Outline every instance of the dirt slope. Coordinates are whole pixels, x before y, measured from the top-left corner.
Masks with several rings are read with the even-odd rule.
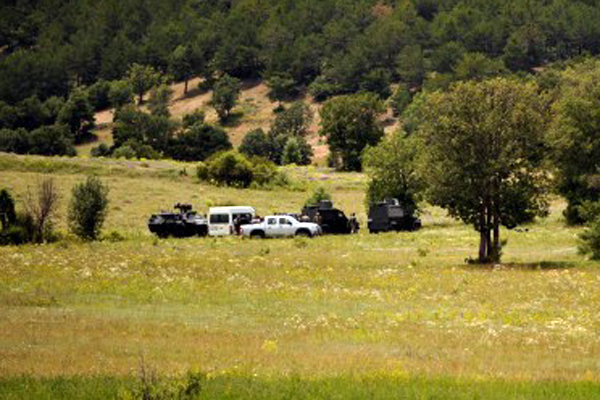
[[[249,80],[243,82],[241,95],[238,104],[233,111],[234,115],[240,115],[236,120],[222,127],[227,131],[234,146],[239,146],[245,134],[253,129],[260,128],[267,130],[275,116],[273,109],[277,106],[277,102],[271,102],[268,97],[268,87],[260,80]],[[217,114],[209,104],[212,97],[212,91],[202,92],[197,88],[201,79],[197,78],[189,81],[188,86],[188,93],[184,95],[184,83],[178,83],[172,84],[173,94],[170,110],[173,118],[179,118],[196,110],[204,111],[208,122],[218,124]],[[111,132],[113,116],[113,110],[104,110],[96,113],[96,121],[97,127],[94,132],[96,136],[96,141],[78,146],[78,154],[83,155],[89,155],[91,148],[101,143],[112,144]],[[318,135],[320,119],[319,112],[321,105],[309,98],[305,99],[315,114],[310,129],[308,140],[315,150],[314,162],[320,164],[325,162],[329,150]],[[397,127],[397,121],[386,116],[386,132],[391,131]]]

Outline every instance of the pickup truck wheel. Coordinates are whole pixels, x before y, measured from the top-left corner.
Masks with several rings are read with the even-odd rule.
[[[296,232],[296,236],[305,237],[312,237],[311,232],[305,229],[301,229]]]
[[[262,231],[255,230],[250,233],[250,237],[256,239],[265,238],[265,233]]]

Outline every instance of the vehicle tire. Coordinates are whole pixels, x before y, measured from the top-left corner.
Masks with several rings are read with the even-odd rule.
[[[264,232],[259,230],[255,230],[250,233],[250,238],[256,239],[260,239],[265,238],[265,234]]]
[[[305,229],[301,229],[296,232],[295,236],[304,237],[308,237],[308,238],[312,237],[311,232]]]
[[[378,234],[379,232],[378,230],[374,230],[370,229],[369,232],[371,234]]]

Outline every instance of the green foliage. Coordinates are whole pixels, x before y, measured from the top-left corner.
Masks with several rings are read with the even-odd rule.
[[[255,156],[267,158],[272,158],[270,157],[272,150],[272,145],[266,133],[260,127],[254,130],[249,132],[245,135],[239,148],[240,153],[244,154],[249,157]]]
[[[0,222],[1,232],[7,229],[11,226],[15,224],[16,218],[15,203],[10,192],[6,189],[2,189],[0,192]]]
[[[133,91],[138,97],[138,103],[143,104],[143,94],[159,83],[160,75],[152,66],[134,63],[129,68],[127,72],[127,79],[130,84]]]
[[[300,136],[305,136],[307,133],[313,118],[313,113],[309,106],[303,102],[299,101],[292,104],[290,107],[278,114],[272,124],[270,129],[273,135]]]
[[[568,224],[574,224],[581,223],[585,221],[578,208],[586,201],[598,201],[600,192],[598,187],[592,184],[591,178],[598,173],[598,168],[600,164],[600,141],[598,135],[600,128],[600,121],[598,117],[600,110],[600,62],[595,60],[589,60],[573,67],[567,68],[562,74],[561,98],[554,104],[555,117],[549,134],[549,141],[553,149],[552,155],[554,163],[557,168],[558,189],[561,194],[566,197],[568,204],[565,214]]]
[[[92,148],[90,153],[92,157],[106,157],[110,156],[111,152],[111,150],[109,146],[104,143],[102,143],[97,146],[93,148]]]
[[[220,185],[239,187],[245,188],[249,186],[253,179],[253,170],[251,162],[244,156],[235,151],[226,151],[216,155],[206,163],[206,171],[198,169],[198,177],[202,180],[208,180]]]
[[[382,68],[377,68],[370,71],[364,75],[359,85],[359,90],[361,91],[374,93],[379,95],[383,100],[389,97],[391,93],[390,88],[391,74],[386,70]]]
[[[108,97],[111,105],[117,110],[133,102],[134,94],[132,86],[130,82],[126,80],[120,80],[111,82],[108,94]]]
[[[204,162],[197,165],[197,176],[199,180],[213,183],[217,185],[230,186],[242,188],[246,188],[250,186],[255,187],[283,186],[289,183],[285,175],[277,171],[276,165],[262,157],[248,157],[233,150],[216,154]]]
[[[150,93],[150,97],[148,107],[152,115],[166,117],[170,117],[169,105],[173,94],[173,90],[166,83],[161,85],[153,88]]]
[[[581,254],[589,255],[592,260],[600,260],[600,219],[596,218],[590,222],[586,228],[579,236],[580,242],[579,246],[579,250]]]
[[[197,67],[197,61],[193,49],[190,45],[178,45],[169,57],[169,71],[177,81],[184,81],[184,94],[187,94],[188,88],[188,82],[195,74]]]
[[[160,152],[167,149],[169,140],[172,136],[176,128],[176,124],[167,117],[158,115],[152,115],[139,110],[134,105],[130,105],[117,110],[114,117],[113,136],[115,147],[119,147],[129,140],[134,140],[140,143],[148,145]]]
[[[421,46],[417,45],[408,45],[401,50],[397,57],[397,71],[403,81],[410,84],[420,85],[424,79],[425,73],[425,69],[423,52]]]
[[[183,127],[185,128],[189,128],[197,124],[204,124],[205,122],[205,114],[203,111],[199,110],[195,110],[194,112],[187,114],[184,115],[182,119]]]
[[[319,186],[313,190],[312,194],[308,197],[304,203],[304,207],[306,207],[312,205],[318,205],[321,201],[326,200],[332,200],[332,196],[323,186]]]
[[[405,109],[409,106],[412,100],[412,96],[410,92],[405,85],[400,84],[396,89],[393,94],[389,101],[390,105],[395,116],[397,117],[403,113]]]
[[[68,218],[70,230],[77,236],[85,240],[95,240],[99,237],[108,209],[108,194],[109,190],[107,186],[103,184],[99,178],[91,176],[84,182],[76,184],[72,191],[69,207]]]
[[[266,82],[270,90],[268,96],[271,101],[278,101],[280,102],[292,98],[298,94],[296,83],[289,75],[285,75],[276,74],[268,78]]]
[[[158,159],[161,157],[161,153],[160,153],[151,146],[147,144],[142,143],[134,139],[129,139],[111,153],[105,154],[110,155],[115,158],[136,159]]]
[[[420,150],[418,141],[402,132],[397,132],[392,135],[386,137],[376,146],[365,149],[363,163],[369,179],[366,197],[367,207],[388,198],[396,198],[406,210],[417,211],[418,203],[422,198],[425,187],[422,179],[418,171],[417,158]]]
[[[95,125],[95,120],[94,111],[87,92],[80,89],[72,92],[68,100],[62,108],[58,116],[57,122],[68,126],[71,133],[76,142],[79,142],[88,135],[91,130]]]
[[[320,135],[325,137],[332,153],[339,157],[339,169],[350,171],[360,171],[362,167],[362,151],[368,145],[376,145],[383,136],[383,131],[378,121],[378,116],[383,110],[383,103],[374,94],[359,94],[342,96],[328,100],[324,105],[321,111],[321,126]]]
[[[418,135],[423,141],[424,157],[421,169],[428,185],[431,202],[447,209],[451,215],[473,225],[480,234],[479,262],[498,261],[500,256],[499,225],[510,228],[547,213],[547,175],[541,167],[545,150],[544,136],[548,121],[548,105],[539,94],[537,86],[499,78],[479,83],[470,82],[454,85],[448,93],[435,92],[429,95],[422,107],[423,122],[418,129]]]
[[[94,110],[97,111],[103,110],[107,108],[111,105],[111,101],[109,95],[111,88],[111,83],[107,81],[101,79],[92,85],[87,89],[89,100]]]
[[[457,64],[454,69],[455,80],[475,80],[479,81],[500,75],[505,72],[505,68],[501,60],[494,60],[489,58],[485,55],[480,53],[465,53],[462,58]]]
[[[168,147],[167,154],[174,159],[184,161],[202,161],[214,154],[223,151],[228,150],[232,148],[228,135],[223,129],[206,124],[198,122],[193,125],[186,128],[170,139]]]
[[[75,150],[72,137],[67,126],[63,125],[49,125],[47,126],[43,126],[30,132],[27,136],[28,144],[28,149],[27,154],[48,155],[64,155],[75,156]]]
[[[306,165],[310,164],[311,158],[313,154],[312,147],[308,144],[304,138],[291,136],[288,139],[283,150],[281,158],[281,164],[284,165],[291,164],[302,165]]]
[[[213,88],[212,105],[215,109],[221,121],[227,121],[231,111],[236,104],[241,91],[240,82],[237,78],[232,77],[228,75],[223,75],[216,83]]]

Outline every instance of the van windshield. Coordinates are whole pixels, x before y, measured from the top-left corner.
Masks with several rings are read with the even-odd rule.
[[[229,224],[229,215],[227,214],[211,214],[210,217],[210,223],[213,224]]]

